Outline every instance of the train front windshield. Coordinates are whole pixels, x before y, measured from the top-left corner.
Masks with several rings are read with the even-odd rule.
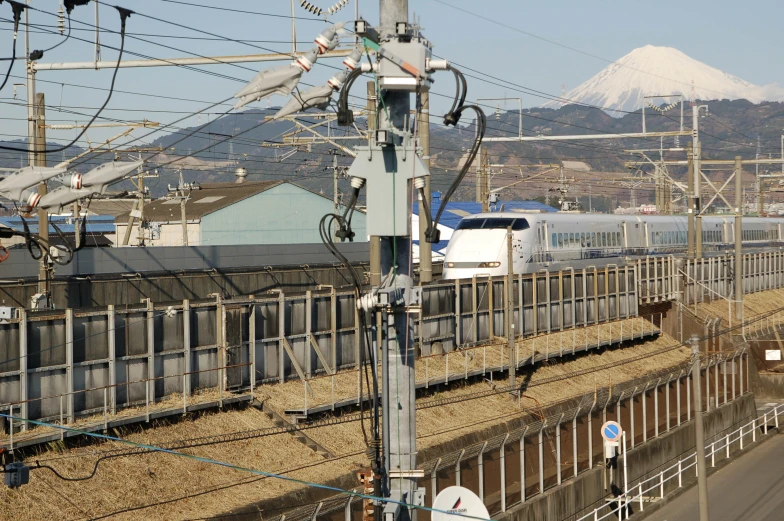
[[[459,230],[484,229],[507,229],[510,225],[516,231],[529,229],[530,226],[527,220],[523,218],[473,218],[471,219],[465,219],[461,220],[456,229]]]

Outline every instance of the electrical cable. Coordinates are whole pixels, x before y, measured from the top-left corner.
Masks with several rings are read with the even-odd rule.
[[[75,143],[86,133],[90,126],[98,117],[109,102],[111,98],[124,49],[126,20],[134,12],[128,9],[116,6],[112,6],[117,10],[120,16],[121,24],[121,43],[116,66],[112,78],[108,95],[102,106],[96,114],[91,118],[89,122],[68,145],[63,146],[52,149],[37,150],[36,153],[51,153],[63,151],[67,149]],[[28,149],[25,149],[0,145],[0,150],[5,150],[23,152],[28,152]]]
[[[462,168],[453,182],[445,193],[442,198],[442,202],[436,215],[431,222],[429,218],[428,228],[426,232],[427,241],[431,243],[436,243],[440,241],[440,232],[437,227],[441,216],[447,205],[451,197],[457,189],[466,175],[472,164],[477,154],[486,130],[486,118],[484,113],[481,108],[475,105],[467,105],[460,108],[456,115],[458,120],[464,109],[471,109],[477,114],[476,124],[477,128],[475,141]]]
[[[15,33],[12,46],[12,55],[5,77],[3,81],[0,85],[0,91],[4,88],[7,83],[16,58],[16,51],[17,39]]]
[[[47,53],[55,49],[64,43],[70,38],[71,34],[71,18],[69,13],[67,17],[68,19],[68,31],[64,39],[59,42],[53,46],[42,51],[33,51],[36,52],[40,52],[40,56],[43,57]]]
[[[13,16],[13,26],[14,24],[13,35],[12,54],[8,68],[3,82],[0,86],[0,91],[4,88],[8,81],[12,69],[16,59],[16,51],[18,32],[18,27],[21,19],[21,15],[27,7],[26,5],[19,2],[9,0],[9,4],[11,5]]]
[[[449,512],[424,506],[419,506],[392,498],[382,498],[337,487],[313,482],[288,476],[278,473],[263,471],[218,460],[198,456],[169,449],[162,448],[154,445],[135,442],[118,437],[79,430],[51,423],[17,417],[8,414],[0,413],[0,417],[40,426],[50,427],[62,431],[70,432],[95,438],[122,443],[160,453],[176,456],[198,462],[275,479],[308,487],[333,492],[351,497],[395,504],[411,509],[418,509],[430,512],[449,514]],[[484,521],[492,521],[488,519],[459,513],[457,514],[451,513],[451,515],[458,515],[462,517]]]

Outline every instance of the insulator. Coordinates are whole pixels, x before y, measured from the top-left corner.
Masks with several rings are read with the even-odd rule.
[[[340,0],[340,1],[332,6],[328,9],[328,13],[331,15],[335,14],[337,12],[348,4],[348,0]]]
[[[62,5],[60,5],[58,12],[58,30],[62,36],[65,32],[65,22],[64,11]]]
[[[78,174],[73,174],[71,177],[70,183],[70,187],[74,189],[81,189],[82,187],[82,175],[77,173]]]
[[[308,0],[300,0],[301,7],[313,14],[319,16],[323,16],[323,10],[307,1]]]

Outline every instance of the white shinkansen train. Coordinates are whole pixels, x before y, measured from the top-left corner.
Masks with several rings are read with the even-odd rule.
[[[445,252],[443,279],[469,278],[475,275],[505,275],[507,271],[507,229],[511,224],[513,231],[513,273],[530,273],[544,269],[556,271],[568,268],[578,269],[609,264],[623,265],[627,258],[685,252],[687,245],[687,218],[683,216],[647,216],[569,213],[532,213],[501,212],[477,214],[463,217],[451,238]],[[784,246],[784,218],[761,218],[743,217],[743,248],[766,248]],[[702,217],[703,251],[708,254],[734,249],[734,216]]]

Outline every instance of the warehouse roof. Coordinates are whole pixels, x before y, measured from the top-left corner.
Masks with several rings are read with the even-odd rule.
[[[255,181],[240,183],[217,183],[203,184],[200,189],[191,191],[185,206],[186,220],[195,220],[277,186],[287,183],[286,181]],[[144,206],[144,216],[146,220],[157,222],[176,221],[181,221],[180,199],[158,199]],[[116,217],[115,222],[127,222],[129,212],[127,211]]]
[[[112,216],[115,217],[123,214],[127,215],[133,208],[136,203],[137,199],[133,198],[124,198],[122,199],[92,199],[89,204],[82,207],[82,211],[86,211],[90,215]]]

